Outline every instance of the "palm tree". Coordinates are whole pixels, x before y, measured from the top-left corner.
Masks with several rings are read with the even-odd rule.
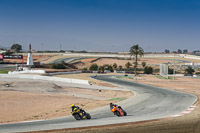
[[[144,55],[144,52],[142,48],[137,44],[135,45],[134,45],[131,47],[129,52],[130,56],[130,57],[135,56],[135,67],[134,65],[135,71],[135,75],[137,75],[137,68],[138,62],[137,64],[138,60],[138,56],[142,57],[140,56]]]

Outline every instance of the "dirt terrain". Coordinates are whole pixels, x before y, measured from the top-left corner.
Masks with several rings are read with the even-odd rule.
[[[134,60],[133,58],[121,59],[106,58],[102,58],[94,62],[90,62],[92,61],[96,59],[97,58],[90,58],[88,59],[83,59],[81,60],[82,64],[78,64],[77,66],[78,68],[82,68],[86,67],[89,68],[91,64],[92,64],[96,63],[97,65],[102,66],[106,64],[111,65],[113,65],[115,62],[118,66],[122,65],[121,66],[125,67],[125,65],[128,61],[129,62],[133,65]],[[187,62],[189,62],[200,63],[200,60],[191,59],[179,58],[174,58],[170,57],[166,58],[152,57],[153,58],[147,57],[149,58],[145,57],[140,57],[138,61],[138,64],[141,64],[142,62],[146,62],[148,66],[149,65],[160,65],[160,63],[169,63],[173,64],[174,63],[179,64],[183,64]]]
[[[125,64],[128,62],[130,62],[132,65],[133,67],[133,64],[134,60],[132,59],[122,60],[118,59],[106,58],[102,58],[94,62],[90,62],[92,61],[96,58],[90,58],[88,59],[82,59],[81,61],[82,63],[77,64],[76,67],[80,69],[87,68],[89,68],[91,65],[92,64],[96,63],[98,66],[102,66],[106,64],[111,65],[111,66],[115,63],[119,66],[123,66],[121,67],[125,68]],[[138,63],[141,64],[143,62],[147,62],[145,63],[153,65],[158,64],[159,66],[159,63],[165,63],[169,62],[171,63],[175,61],[169,60],[166,59],[166,60],[150,58],[143,58],[143,57],[139,59]]]
[[[132,92],[118,91],[103,90],[99,91],[100,90],[95,90],[76,88],[68,88],[56,85],[56,84],[48,82],[36,81],[27,80],[25,83],[24,80],[10,81],[6,80],[8,81],[0,82],[0,123],[6,123],[24,121],[36,120],[41,119],[47,119],[60,117],[70,115],[71,111],[71,104],[75,104],[85,109],[86,110],[90,110],[98,107],[107,105],[111,102],[117,102],[120,100],[115,97],[126,99],[133,96]],[[9,83],[9,87],[5,86]]]

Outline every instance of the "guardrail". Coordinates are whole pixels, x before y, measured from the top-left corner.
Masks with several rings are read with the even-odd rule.
[[[82,71],[74,71],[70,72],[58,72],[52,73],[48,73],[49,76],[57,75],[68,74],[75,74],[82,73]]]

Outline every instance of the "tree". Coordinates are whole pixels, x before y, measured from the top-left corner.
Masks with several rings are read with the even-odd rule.
[[[119,71],[122,71],[123,69],[123,67],[121,65],[118,67]]]
[[[20,52],[18,51],[22,50],[22,46],[19,44],[13,44],[11,47],[12,50],[13,48],[16,52]]]
[[[142,62],[143,69],[146,65],[146,62]]]
[[[64,61],[62,63],[54,64],[56,63],[52,64],[51,68],[54,69],[66,69]]]
[[[135,56],[135,67],[134,65],[135,72],[135,76],[137,73],[137,68],[138,62],[137,64],[138,60],[138,56],[142,57],[140,56],[144,55],[144,52],[142,48],[137,44],[135,45],[134,45],[131,47],[129,52],[130,56],[130,57]]]
[[[125,65],[126,68],[129,69],[131,65],[130,61],[129,63],[128,61]]]
[[[112,66],[107,64],[102,66],[104,67],[104,70],[109,70],[107,71],[113,72],[114,71]]]
[[[100,72],[104,72],[105,69],[104,66],[100,66],[99,69]]]
[[[152,74],[153,72],[153,68],[151,67],[146,66],[144,69],[144,73],[147,74]]]
[[[116,71],[117,67],[117,64],[115,63],[114,62],[113,67]]]
[[[195,72],[193,68],[191,66],[187,66],[189,67],[185,69],[185,74],[187,74],[191,75]]]
[[[2,54],[5,55],[12,55],[14,53],[9,50],[4,53]]]
[[[98,65],[96,64],[92,64],[89,69],[89,70],[93,71],[97,71],[98,69]]]

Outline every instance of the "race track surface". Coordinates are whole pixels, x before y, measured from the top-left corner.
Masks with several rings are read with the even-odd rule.
[[[44,130],[61,129],[72,128],[83,127],[103,125],[120,123],[131,122],[150,120],[168,117],[182,112],[186,110],[197,101],[197,97],[195,95],[184,93],[169,90],[151,86],[144,85],[115,78],[114,76],[97,76],[96,79],[101,80],[115,84],[130,90],[134,92],[134,97],[126,100],[119,103],[126,112],[127,112],[128,116],[124,117],[120,117],[114,116],[110,110],[109,106],[102,107],[98,109],[93,110],[89,112],[93,118],[91,120],[87,120],[77,121],[71,116],[64,117],[55,119],[41,121],[27,122],[8,124],[0,124],[0,132],[4,133],[5,132],[20,132],[35,131]]]

